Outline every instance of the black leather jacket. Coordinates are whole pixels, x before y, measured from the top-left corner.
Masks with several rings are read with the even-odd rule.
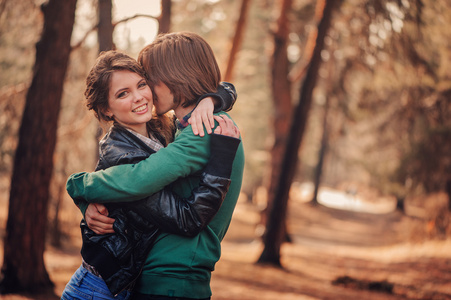
[[[83,242],[81,253],[85,261],[96,269],[103,278],[113,295],[130,286],[138,276],[155,239],[162,228],[164,231],[187,236],[193,236],[200,232],[216,214],[228,190],[230,182],[231,167],[235,153],[240,141],[233,138],[217,135],[211,135],[212,156],[202,175],[200,184],[188,199],[179,197],[166,188],[157,193],[142,200],[126,203],[111,203],[106,205],[109,212],[109,216],[115,219],[114,228],[115,234],[98,235],[89,229],[84,219],[81,223]],[[101,154],[98,169],[108,166],[129,163],[135,163],[146,158],[154,152],[137,137],[121,126],[114,125],[101,142]]]
[[[215,215],[226,195],[230,182],[231,166],[240,140],[228,137],[212,134],[211,139],[211,156],[210,160],[201,176],[200,184],[188,199],[177,196],[170,189],[166,188],[157,193],[139,201],[123,203],[110,203],[106,205],[109,212],[109,217],[115,218],[114,229],[116,234],[97,235],[89,228],[83,219],[80,224],[82,232],[83,244],[81,252],[84,261],[96,269],[114,295],[131,286],[139,275],[146,258],[161,228],[166,232],[189,236],[193,236],[199,233]],[[146,158],[156,151],[148,147],[141,139],[121,126],[114,125],[100,143],[100,158],[96,170],[104,169],[114,165],[136,163]]]

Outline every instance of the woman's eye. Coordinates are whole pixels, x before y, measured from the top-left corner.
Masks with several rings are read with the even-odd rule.
[[[127,96],[128,94],[128,92],[126,91],[124,91],[118,94],[118,98],[123,98]]]
[[[138,86],[140,88],[148,86],[147,85],[147,83],[145,82],[140,82]]]

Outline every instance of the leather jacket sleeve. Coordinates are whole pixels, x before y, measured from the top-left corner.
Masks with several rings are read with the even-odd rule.
[[[219,100],[219,105],[215,105],[214,112],[216,113],[222,111],[226,112],[231,110],[237,98],[237,93],[235,88],[232,83],[225,82],[221,82],[216,92],[214,93],[208,93],[203,95],[198,98],[197,105],[203,99],[207,97],[213,97]]]
[[[155,225],[166,232],[187,236],[195,236],[205,227],[218,211],[224,199],[231,181],[226,178],[211,175],[204,173],[202,175],[200,186],[194,190],[192,196],[187,199],[181,198],[167,188],[142,200],[130,203],[127,206],[126,214],[136,227],[142,227],[146,228]]]
[[[230,178],[233,162],[240,140],[225,136],[213,134],[211,140],[211,156],[201,176],[199,186],[192,191],[192,195],[188,198],[183,198],[174,193],[171,189],[167,187],[160,191],[142,200],[128,203],[126,213],[136,226],[143,226],[156,225],[164,231],[186,236],[193,236],[199,233],[210,221],[215,215],[219,209],[226,195],[230,182]]]
[[[130,215],[129,219],[135,227],[142,228],[149,228],[156,225],[165,231],[182,235],[193,236],[200,232],[209,222],[218,211],[226,195],[230,182],[230,177],[233,160],[241,140],[222,135],[212,134],[210,143],[211,155],[209,160],[200,178],[200,182],[198,187],[194,189],[190,197],[186,198],[182,198],[176,194],[168,187],[144,199],[132,202],[110,204],[115,208],[122,210],[125,214]],[[114,164],[120,164],[129,163],[134,160],[127,155],[123,155],[117,160],[118,155],[114,155],[114,160],[110,157],[108,161],[114,161]],[[82,199],[73,200],[79,207],[83,214],[83,216],[89,203]],[[134,157],[146,158],[133,152],[127,151],[127,153]],[[116,144],[116,147],[127,149],[128,143],[119,144],[121,145]],[[102,162],[106,165],[108,162]]]

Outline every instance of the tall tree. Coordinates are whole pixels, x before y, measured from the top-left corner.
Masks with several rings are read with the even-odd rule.
[[[288,77],[290,65],[287,52],[290,29],[288,16],[292,6],[292,0],[284,0],[282,3],[279,17],[277,21],[277,28],[274,34],[274,48],[271,61],[271,85],[273,105],[272,126],[274,131],[273,135],[274,139],[272,147],[270,150],[270,158],[269,173],[266,186],[268,203],[263,213],[262,219],[263,223],[268,219],[270,210],[268,208],[272,206],[280,172],[282,159],[287,141],[292,109],[291,82]]]
[[[227,66],[224,77],[224,81],[231,82],[236,59],[237,52],[238,53],[242,43],[243,39],[245,26],[247,18],[250,2],[250,0],[242,0],[239,17],[236,26],[234,37],[232,42],[232,46],[230,51]]]
[[[266,228],[266,233],[264,237],[264,249],[257,263],[267,263],[280,266],[280,250],[284,237],[284,222],[286,215],[289,192],[295,173],[299,158],[298,157],[299,147],[301,143],[308,116],[309,110],[311,105],[313,90],[316,84],[318,71],[321,63],[321,52],[323,49],[325,36],[330,26],[334,7],[337,2],[333,0],[325,0],[323,12],[321,20],[318,26],[318,33],[315,47],[310,64],[307,71],[305,79],[301,87],[299,102],[293,113],[288,142],[286,147],[281,170],[277,187]]]
[[[166,33],[170,32],[171,17],[172,5],[172,0],[161,0],[161,13],[158,19],[159,24],[158,33]]]
[[[318,156],[318,161],[314,173],[314,189],[312,198],[311,203],[313,205],[318,205],[318,194],[321,182],[322,173],[323,171],[324,159],[327,151],[328,145],[328,122],[327,122],[330,103],[330,99],[328,96],[324,105],[324,109],[322,127],[323,131],[322,135],[320,148]]]
[[[64,81],[70,54],[70,42],[75,16],[76,0],[50,0],[41,6],[44,17],[44,26],[41,39],[36,45],[36,57],[32,81],[26,97],[26,102],[19,134],[19,141],[15,156],[11,185],[8,217],[4,247],[4,259],[2,270],[3,279],[0,285],[1,293],[31,292],[36,293],[51,291],[53,284],[49,277],[44,264],[43,256],[45,248],[49,194],[49,186],[53,168],[53,157],[56,141],[56,132]]]
[[[112,0],[98,0],[98,33],[99,53],[103,51],[114,49],[113,36],[114,27],[112,21]]]
[[[98,43],[98,52],[101,53],[101,52],[111,50],[115,48],[113,40],[113,34],[115,25],[112,22],[112,0],[98,0],[98,27],[97,31]],[[100,125],[98,125],[96,134],[95,138],[97,142],[96,144],[97,146],[95,149],[95,155],[98,160],[99,153],[98,142],[103,135],[103,131]]]

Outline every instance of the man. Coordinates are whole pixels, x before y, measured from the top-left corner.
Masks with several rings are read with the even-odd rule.
[[[187,122],[191,111],[195,107],[198,96],[214,91],[219,84],[220,72],[211,47],[198,35],[186,32],[162,35],[141,51],[138,59],[145,69],[150,78],[150,83],[157,97],[155,104],[157,113],[162,114],[173,109],[180,124],[174,142],[168,145],[164,152],[160,151],[138,164],[117,166],[100,172],[74,174],[68,179],[67,189],[72,198],[83,198],[92,203],[138,200],[159,190],[168,184],[181,196],[187,196],[199,180],[198,173],[209,159],[209,136],[202,137],[194,135],[193,131]],[[197,236],[190,238],[164,233],[160,235],[151,251],[135,288],[135,299],[210,299],[211,294],[210,283],[211,273],[220,257],[220,244],[229,226],[241,187],[244,164],[244,154],[241,142],[234,161],[229,191],[219,211],[207,227]],[[87,211],[86,218],[90,218],[88,211],[96,211],[92,209]],[[97,219],[104,217],[97,215]]]

